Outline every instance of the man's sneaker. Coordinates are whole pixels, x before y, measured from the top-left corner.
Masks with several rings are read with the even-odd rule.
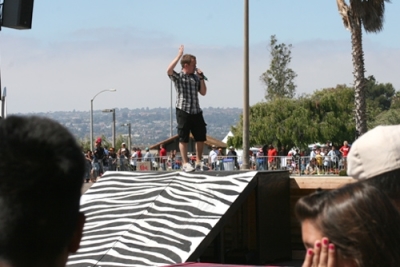
[[[206,171],[210,169],[206,166],[205,166],[203,162],[202,161],[200,164],[196,164],[195,170],[198,171]]]
[[[202,164],[196,164],[195,169],[195,171],[203,171],[203,169],[201,165]]]
[[[182,168],[183,171],[186,172],[193,172],[195,170],[190,163],[185,163]]]

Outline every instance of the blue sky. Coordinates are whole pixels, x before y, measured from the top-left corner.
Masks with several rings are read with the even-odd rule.
[[[185,44],[185,52],[196,55],[198,64],[209,79],[207,96],[199,98],[202,107],[243,107],[243,44],[244,0],[205,0],[201,1],[183,0],[122,0],[106,1],[102,0],[68,1],[35,0],[32,26],[32,30],[16,30],[5,28],[0,32],[0,48],[2,85],[7,87],[7,113],[22,113],[55,111],[90,110],[90,100],[99,91],[110,88],[116,88],[118,92],[101,94],[94,100],[94,109],[115,108],[170,107],[170,83],[166,73],[167,66],[176,55],[180,44]],[[271,35],[276,35],[278,41],[293,45],[291,68],[299,75],[296,79],[297,93],[311,93],[318,89],[344,84],[352,85],[352,70],[350,33],[344,28],[334,0],[310,0],[306,1],[288,0],[250,0],[250,105],[263,101],[264,87],[259,78],[269,65],[268,43]],[[400,3],[393,1],[386,8],[384,30],[377,34],[364,34],[364,47],[367,75],[374,75],[379,82],[390,82],[400,91],[400,76],[397,71],[400,60],[400,36],[396,28],[400,25]]]

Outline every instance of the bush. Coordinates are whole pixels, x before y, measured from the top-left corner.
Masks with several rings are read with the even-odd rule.
[[[347,176],[347,174],[346,170],[340,170],[339,175],[340,176]]]

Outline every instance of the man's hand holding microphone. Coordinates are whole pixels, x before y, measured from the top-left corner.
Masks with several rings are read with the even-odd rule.
[[[204,74],[199,68],[196,68],[196,73],[197,75],[200,79],[201,80],[205,79],[203,80],[208,81],[208,79]]]

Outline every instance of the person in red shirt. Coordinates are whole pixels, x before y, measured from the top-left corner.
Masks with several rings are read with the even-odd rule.
[[[339,150],[340,153],[342,154],[343,162],[344,169],[347,170],[347,157],[350,150],[350,146],[349,146],[347,141],[345,141],[344,140],[343,145]]]
[[[162,146],[164,145],[162,143],[160,146],[160,154],[159,152],[160,157],[160,161],[162,169],[162,170],[166,171],[166,167],[167,153],[166,149]]]
[[[141,150],[138,146],[137,148],[137,161],[140,162],[141,162],[142,158],[142,155]]]
[[[267,151],[268,159],[268,170],[271,170],[276,169],[276,161],[278,152],[277,151],[272,145],[271,143],[268,148],[268,153]]]

